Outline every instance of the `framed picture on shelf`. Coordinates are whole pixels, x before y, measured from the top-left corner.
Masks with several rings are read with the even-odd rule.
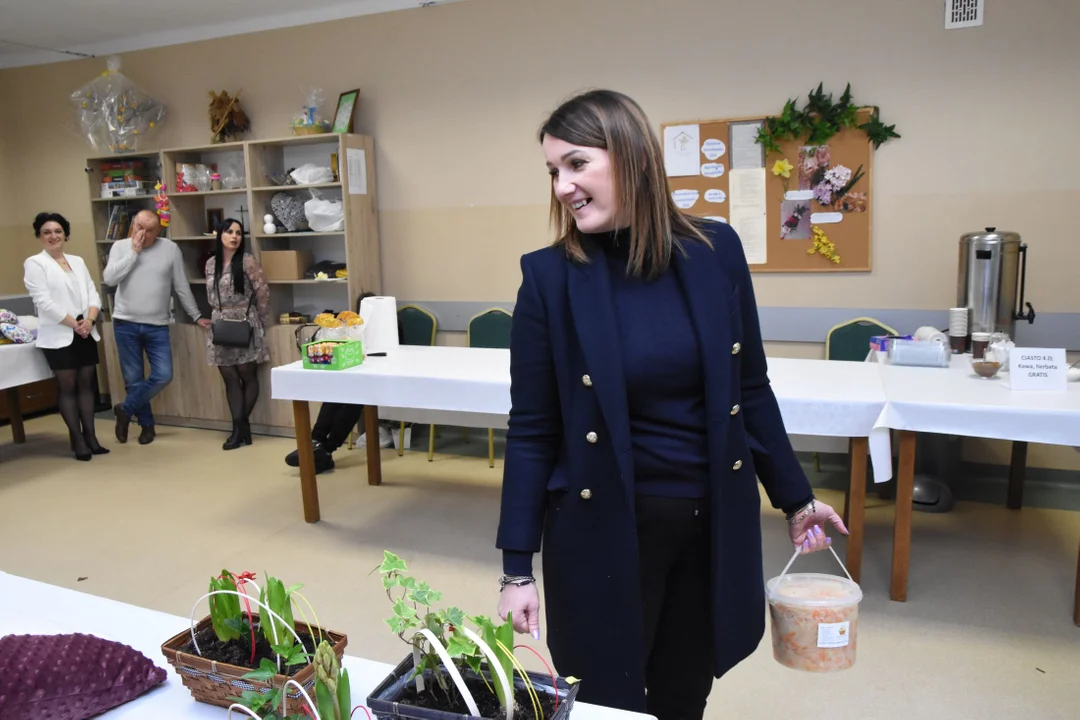
[[[359,89],[354,89],[343,93],[339,96],[332,131],[336,133],[352,133],[356,108],[359,98]]]
[[[219,228],[224,221],[224,213],[222,208],[207,208],[206,213],[207,233],[216,233]]]

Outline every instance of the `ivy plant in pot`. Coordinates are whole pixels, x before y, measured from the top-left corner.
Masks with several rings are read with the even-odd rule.
[[[422,720],[463,720],[467,718],[561,720],[568,718],[579,689],[578,680],[558,678],[551,670],[546,674],[526,671],[513,653],[516,649],[533,650],[525,645],[514,646],[512,616],[500,625],[484,616],[472,616],[455,607],[441,607],[442,594],[408,574],[405,561],[387,550],[378,570],[394,615],[385,621],[391,630],[410,646],[410,652],[367,698],[367,705],[379,720],[402,718]]]
[[[255,710],[276,708],[284,716],[302,712],[303,694],[300,689],[311,692],[315,685],[317,648],[324,644],[339,663],[347,643],[347,635],[320,627],[313,609],[299,593],[300,585],[288,587],[279,579],[268,575],[260,588],[253,573],[246,572],[236,575],[224,569],[219,576],[210,579],[209,592],[197,600],[192,609],[190,627],[164,642],[162,651],[196,701],[227,708],[237,702]],[[209,602],[209,614],[196,623],[194,615],[204,599]],[[297,600],[302,600],[311,614],[312,623]],[[294,607],[302,618],[294,621]]]

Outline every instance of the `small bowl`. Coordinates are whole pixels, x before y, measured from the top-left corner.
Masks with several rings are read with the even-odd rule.
[[[988,361],[981,359],[971,361],[971,366],[973,370],[979,377],[987,379],[993,378],[999,371],[1003,367],[1001,363],[994,361]]]

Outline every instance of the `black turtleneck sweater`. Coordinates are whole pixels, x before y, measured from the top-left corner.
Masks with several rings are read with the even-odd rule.
[[[677,273],[670,268],[652,281],[628,276],[629,232],[623,231],[588,236],[603,248],[608,267],[628,402],[636,492],[641,495],[686,498],[703,498],[708,494],[708,467],[704,378],[699,342]]]

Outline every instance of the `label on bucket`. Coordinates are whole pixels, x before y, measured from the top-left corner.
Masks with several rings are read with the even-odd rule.
[[[825,623],[818,624],[818,648],[837,648],[849,646],[850,636],[850,621],[844,622],[827,624]]]

